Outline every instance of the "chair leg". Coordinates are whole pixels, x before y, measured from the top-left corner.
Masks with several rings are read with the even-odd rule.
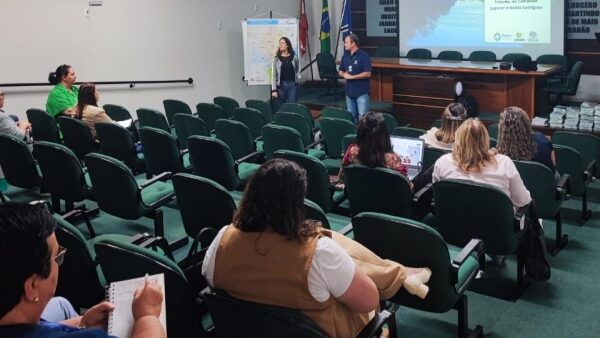
[[[153,217],[155,230],[154,233],[155,237],[164,237],[164,220],[163,213],[161,209],[157,209],[155,210],[154,210],[152,215]]]
[[[473,330],[469,330],[468,323],[468,300],[467,295],[462,294],[454,305],[454,309],[456,309],[458,313],[458,337],[460,338],[483,337],[483,329],[481,325],[477,325]]]
[[[567,245],[568,241],[568,235],[563,235],[562,228],[562,220],[560,208],[559,210],[555,217],[556,228],[555,243],[553,250],[552,250],[550,255],[555,256]]]
[[[581,221],[582,221],[581,225],[585,224],[591,217],[592,215],[592,211],[590,210],[588,210],[587,203],[587,187],[582,195],[582,217]]]

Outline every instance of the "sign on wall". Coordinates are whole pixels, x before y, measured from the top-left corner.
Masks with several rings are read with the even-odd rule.
[[[393,37],[397,36],[397,31],[398,27],[397,23],[398,17],[398,12],[396,0],[366,0],[366,11],[367,37]]]
[[[600,21],[600,1],[568,0],[566,18],[567,16],[567,29],[568,39],[596,39],[595,34],[596,32],[600,32],[599,19]]]

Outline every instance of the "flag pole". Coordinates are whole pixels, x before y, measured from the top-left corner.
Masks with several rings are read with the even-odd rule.
[[[338,49],[339,45],[339,39],[341,35],[341,26],[344,14],[345,5],[347,0],[344,0],[343,2],[342,11],[339,23],[338,34],[336,41],[335,53],[334,58],[335,59],[337,60]]]

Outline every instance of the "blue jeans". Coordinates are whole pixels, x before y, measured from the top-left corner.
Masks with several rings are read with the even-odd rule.
[[[78,316],[78,314],[73,307],[69,301],[62,297],[53,297],[48,303],[42,313],[41,318],[47,321],[56,322],[62,321],[74,317]]]
[[[279,111],[279,109],[283,103],[297,103],[297,84],[293,81],[284,81],[280,83],[277,89],[278,96],[276,102],[276,107],[273,107],[275,111]]]
[[[364,94],[356,98],[353,98],[346,96],[347,109],[352,113],[354,120],[355,124],[358,124],[359,119],[369,111],[369,105],[370,101],[369,98],[369,94]]]

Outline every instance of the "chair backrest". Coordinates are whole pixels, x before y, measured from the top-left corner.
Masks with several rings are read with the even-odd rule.
[[[583,61],[576,61],[572,66],[567,76],[567,87],[568,91],[565,95],[575,95],[579,84],[582,72],[583,65],[584,65]]]
[[[434,183],[433,188],[438,229],[447,242],[459,246],[464,246],[473,238],[482,239],[485,243],[486,253],[494,255],[505,255],[514,253],[518,245],[518,241],[514,228],[514,216],[512,204],[508,196],[504,192],[493,186],[476,182],[460,180],[445,180]]]
[[[60,143],[60,136],[58,127],[55,119],[45,111],[43,110],[33,108],[26,111],[28,121],[32,124],[32,129],[31,134],[32,138],[36,141],[46,141],[51,142]]]
[[[400,56],[399,50],[397,46],[379,46],[375,51],[374,55],[375,57],[388,58],[399,58]]]
[[[488,133],[490,138],[498,139],[499,128],[499,124],[491,124],[487,126]]]
[[[215,104],[207,103],[198,103],[196,106],[198,116],[204,121],[209,131],[214,130],[214,122],[219,119],[227,119],[228,117],[221,106]]]
[[[182,156],[176,142],[175,138],[169,133],[159,129],[148,127],[142,127],[138,130],[142,144],[147,173],[150,177],[167,171],[174,172],[179,172],[184,170]]]
[[[462,53],[458,51],[441,51],[438,55],[437,59],[441,60],[446,61],[462,61],[464,57]]]
[[[323,52],[316,55],[316,59],[318,68],[319,76],[321,79],[336,78],[337,76],[337,69],[334,56],[329,52]]]
[[[171,132],[169,124],[165,116],[160,112],[156,110],[144,108],[141,108],[136,110],[140,127],[149,127],[159,129],[169,133]]]
[[[431,147],[425,147],[424,149],[423,160],[422,168],[426,169],[435,164],[436,161],[442,156],[448,153],[449,153],[449,151]]]
[[[400,262],[406,266],[427,266],[432,272],[431,277],[428,283],[429,293],[424,300],[407,293],[402,287],[390,301],[406,306],[422,310],[437,312],[444,312],[452,308],[457,298],[457,294],[454,288],[454,284],[451,280],[451,268],[448,248],[442,236],[434,229],[422,223],[409,219],[377,213],[365,212],[355,216],[352,220],[354,239],[382,258]]]
[[[0,133],[0,164],[5,178],[9,184],[21,188],[31,188],[39,186],[42,182],[42,178],[37,169],[36,162],[27,145],[24,141],[16,137],[6,134]]]
[[[123,162],[134,172],[137,172],[138,168],[138,157],[133,139],[129,131],[122,126],[116,123],[96,123],[96,130],[102,153],[106,154]]]
[[[132,119],[132,117],[129,111],[124,107],[119,105],[111,104],[104,104],[103,108],[108,116],[114,121],[122,121],[130,119]]]
[[[43,176],[44,181],[43,186],[54,198],[59,198],[71,202],[84,200],[87,197],[89,189],[86,183],[84,171],[80,161],[72,151],[63,145],[44,141],[34,142],[33,151]]]
[[[188,138],[188,146],[191,165],[195,174],[215,181],[231,191],[237,189],[240,183],[239,179],[235,171],[235,163],[230,148],[222,140],[201,136],[192,136]]]
[[[233,119],[242,123],[246,125],[249,129],[251,133],[253,139],[260,137],[262,128],[268,122],[266,118],[259,110],[251,108],[245,108],[239,107],[233,109]]]
[[[561,203],[560,198],[557,198],[556,185],[554,174],[547,166],[533,161],[513,161],[527,189],[535,201],[537,215],[542,218],[553,218],[557,213]]]
[[[409,182],[403,175],[393,170],[386,168],[371,168],[361,165],[355,164],[344,168],[344,173],[346,193],[350,203],[350,208],[352,215],[356,215],[362,212],[376,212],[405,217],[412,217],[412,194]]]
[[[209,136],[208,130],[205,123],[199,118],[190,114],[184,113],[185,114],[178,113],[173,116],[173,122],[175,126],[176,133],[179,146],[182,149],[187,149],[187,138],[192,135]]]
[[[249,337],[278,338],[282,337],[293,338],[320,338],[326,336],[314,321],[298,310],[272,305],[254,303],[234,298],[221,291],[205,293],[204,297],[215,326],[216,333],[220,337]]]
[[[309,107],[303,104],[295,103],[285,103],[280,106],[279,112],[295,113],[300,115],[304,117],[309,123],[311,127],[313,126],[314,122]]]
[[[581,196],[586,190],[586,184],[584,178],[585,165],[581,154],[575,149],[571,147],[562,145],[558,145],[554,144],[554,149],[556,157],[556,170],[562,174],[570,174],[571,194],[575,196]]]
[[[496,60],[496,55],[494,52],[488,51],[473,51],[469,56],[469,61],[482,62],[495,62]]]
[[[255,144],[249,128],[244,123],[233,120],[220,119],[215,122],[215,130],[216,138],[222,141],[229,146],[234,159],[239,159],[255,151]]]
[[[388,129],[388,132],[391,133],[398,125],[398,123],[396,118],[394,115],[387,113],[382,113],[382,115],[384,118],[385,123]]]
[[[195,307],[195,297],[187,280],[178,265],[168,258],[150,249],[140,247],[129,242],[129,237],[116,235],[104,235],[97,238],[94,245],[98,259],[108,283],[124,280],[143,277],[147,274],[151,275],[163,273],[165,280],[165,297],[167,324],[167,337],[190,337],[198,335],[198,313]]]
[[[192,111],[188,104],[182,101],[173,99],[166,99],[162,101],[165,110],[165,114],[169,125],[174,125],[175,123],[174,118],[175,114],[183,114],[192,115]]]
[[[586,166],[593,160],[600,162],[600,137],[589,133],[565,131],[552,133],[552,144],[567,146],[572,148],[579,152],[583,161],[584,166]],[[596,176],[600,175],[600,171],[596,173],[591,173]]]
[[[224,187],[211,179],[190,174],[186,174],[180,173],[173,176],[172,180],[185,231],[187,235],[194,238],[198,232],[204,228],[209,227],[218,231],[222,227],[231,223],[234,213],[236,209],[236,205],[232,197]]]
[[[442,120],[441,119],[437,119],[432,122],[432,127],[441,128],[442,124]]]
[[[273,154],[273,158],[280,158],[293,161],[306,170],[308,190],[305,197],[319,205],[324,212],[330,212],[333,207],[333,201],[330,189],[330,184],[329,177],[326,166],[319,160],[312,156],[303,153],[285,150],[278,150]]]
[[[234,99],[230,97],[220,96],[218,96],[213,99],[213,103],[221,107],[227,116],[229,118],[233,117],[233,113],[234,109],[240,107],[239,103]]]
[[[551,64],[560,65],[561,69],[559,70],[558,74],[563,75],[567,74],[569,70],[568,65],[569,67],[569,63],[567,57],[563,55],[557,54],[544,54],[539,56],[536,60],[537,64]]]
[[[501,60],[503,62],[512,63],[516,60],[520,58],[527,57],[531,58],[530,57],[528,54],[522,53],[508,53],[504,55]]]
[[[122,218],[135,220],[142,217],[142,202],[140,189],[130,169],[120,161],[107,155],[96,153],[91,153],[85,156],[85,160],[91,181],[94,188],[94,197],[100,209],[112,215]]]
[[[422,129],[409,127],[399,126],[390,131],[391,135],[398,136],[414,138],[418,138],[422,135],[426,133],[427,131]]]
[[[321,222],[323,228],[327,229],[331,229],[329,221],[325,213],[318,204],[306,198],[305,197],[304,203],[305,219],[312,220],[316,220]]]
[[[346,134],[342,139],[342,148],[344,155],[351,144],[356,144],[357,140],[356,142],[357,135],[355,134]]]
[[[91,152],[97,151],[97,146],[95,141],[88,126],[82,121],[74,118],[61,116],[57,118],[63,137],[64,144],[76,154],[78,158],[82,159],[87,154]]]
[[[421,48],[414,48],[416,49],[412,49],[407,52],[407,58],[420,59],[430,59],[432,58],[432,54],[430,50]]]
[[[325,139],[328,158],[338,159],[342,157],[346,149],[342,149],[342,139],[349,134],[357,134],[357,127],[351,121],[334,118],[325,118],[325,117],[320,120],[320,128],[323,138]]]
[[[345,109],[336,107],[325,107],[321,110],[322,118],[332,118],[343,119],[348,121],[353,122],[353,117],[351,112]]]
[[[276,113],[274,119],[274,123],[278,125],[285,126],[289,127],[297,131],[301,136],[303,142],[305,146],[313,142],[313,137],[312,128],[308,121],[301,115],[296,113],[288,112],[283,112],[279,111],[281,112]]]
[[[270,102],[260,100],[250,99],[245,102],[246,107],[248,108],[252,108],[260,111],[267,120],[267,122],[271,122],[273,119],[273,113]]]
[[[270,158],[275,151],[280,150],[290,150],[300,152],[305,152],[305,147],[300,134],[294,129],[289,127],[271,124],[269,124],[264,126],[261,133],[264,144],[264,150],[266,158]]]
[[[54,217],[58,225],[55,232],[57,239],[60,245],[68,249],[68,254],[64,256],[64,261],[60,268],[60,272],[57,285],[56,295],[65,297],[73,304],[76,309],[83,308],[89,308],[97,304],[105,298],[105,281],[104,276],[96,260],[96,256],[92,247],[87,241],[81,232],[74,226],[55,213]]]

